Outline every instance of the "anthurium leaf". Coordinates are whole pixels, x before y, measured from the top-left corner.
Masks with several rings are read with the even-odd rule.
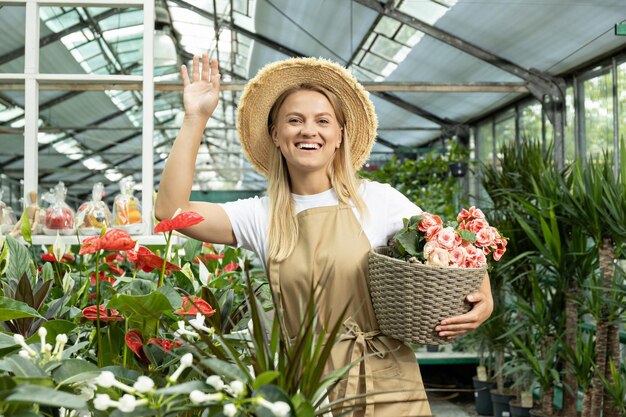
[[[157,290],[166,296],[172,308],[176,309],[182,306],[182,298],[174,288],[168,285],[164,285]]]
[[[236,379],[242,381],[246,381],[246,376],[244,372],[235,365],[215,358],[206,358],[200,362],[205,365],[218,375],[223,375],[229,378]]]
[[[188,394],[195,390],[206,390],[207,385],[202,381],[195,380],[159,389],[154,394],[159,395],[166,394],[164,395],[183,394]]]
[[[174,309],[167,297],[161,292],[155,291],[149,294],[136,296],[121,294],[117,294],[113,296],[107,305],[107,308],[119,310],[124,316],[137,315],[144,318],[152,318],[156,319],[160,318],[162,312]]]
[[[257,376],[254,381],[252,385],[253,389],[257,390],[261,389],[264,385],[268,384],[275,380],[281,373],[277,371],[265,371]]]
[[[51,279],[47,281],[41,281],[35,288],[33,292],[33,308],[38,310],[46,299],[49,293],[52,282]]]
[[[42,269],[41,274],[43,281],[49,281],[53,280],[54,276],[54,271],[52,266],[50,262],[46,262],[43,266]]]
[[[33,403],[56,407],[61,407],[73,409],[82,408],[86,408],[87,404],[84,399],[76,395],[56,390],[51,388],[27,384],[19,386],[12,391],[14,392],[5,398],[5,403]]]
[[[100,369],[95,365],[82,359],[66,359],[61,361],[61,365],[52,372],[52,376],[56,384],[59,386],[65,385],[76,382],[95,378],[101,373]]]
[[[187,239],[183,247],[185,254],[183,258],[188,262],[193,262],[194,258],[198,255],[202,248],[202,242],[194,239]]]
[[[41,318],[40,314],[30,306],[23,302],[18,301],[5,297],[0,297],[0,322],[21,318],[28,317],[34,317]]]
[[[6,242],[8,249],[9,256],[7,268],[5,274],[10,279],[19,280],[25,272],[30,280],[33,281],[33,277],[32,272],[29,266],[30,260],[30,254],[27,248],[22,244],[10,236],[6,236]]]

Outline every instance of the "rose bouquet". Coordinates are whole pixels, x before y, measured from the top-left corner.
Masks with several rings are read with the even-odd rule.
[[[469,268],[481,268],[486,266],[488,258],[498,261],[506,251],[507,239],[503,238],[495,227],[490,226],[481,210],[475,207],[460,210],[455,222],[449,222],[445,225],[439,216],[424,212],[409,219],[404,219],[404,228],[395,235],[391,243],[392,253],[395,257],[408,259],[411,263],[419,261],[427,265],[446,267]]]
[[[451,342],[437,335],[434,329],[443,319],[465,313],[472,307],[464,300],[467,295],[478,290],[487,273],[487,264],[490,259],[498,261],[506,250],[507,241],[494,227],[490,226],[481,210],[471,206],[470,210],[462,209],[456,220],[445,224],[439,216],[424,212],[409,219],[404,219],[404,227],[393,236],[388,247],[378,248],[370,252],[368,257],[370,294],[380,329],[384,334],[403,341],[421,344],[442,344]]]

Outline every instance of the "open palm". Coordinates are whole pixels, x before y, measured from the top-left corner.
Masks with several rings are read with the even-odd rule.
[[[216,59],[212,59],[209,64],[208,54],[203,54],[202,59],[202,68],[200,71],[200,64],[198,56],[194,56],[190,82],[188,70],[185,65],[181,66],[181,74],[184,86],[183,99],[185,112],[187,116],[192,116],[209,117],[215,109],[218,103],[220,86],[220,75],[218,71],[218,64]]]

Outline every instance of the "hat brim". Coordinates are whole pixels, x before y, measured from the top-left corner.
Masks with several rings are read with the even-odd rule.
[[[376,114],[368,93],[352,74],[341,66],[331,61],[319,58],[293,58],[266,65],[247,85],[238,104],[238,134],[245,156],[255,170],[264,176],[268,176],[270,155],[273,144],[268,129],[268,121],[269,113],[274,103],[283,92],[301,83],[319,84],[335,94],[343,105],[353,166],[356,171],[363,165],[368,158],[376,138],[377,122]]]

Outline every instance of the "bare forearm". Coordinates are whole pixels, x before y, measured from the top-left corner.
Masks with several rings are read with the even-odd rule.
[[[158,219],[169,218],[179,208],[185,209],[189,204],[189,199],[192,187],[195,170],[195,165],[199,147],[207,120],[207,117],[196,117],[186,116],[178,135],[173,145],[162,175],[155,205],[155,214]]]

